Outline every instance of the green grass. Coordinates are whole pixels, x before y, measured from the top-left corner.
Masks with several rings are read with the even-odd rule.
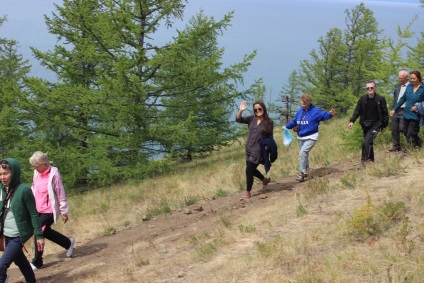
[[[224,197],[229,195],[231,193],[229,192],[224,190],[220,188],[216,190],[214,194],[217,197]]]
[[[228,217],[223,214],[220,214],[219,217],[220,220],[224,226],[228,228],[231,227],[231,222]]]
[[[256,227],[252,225],[246,225],[246,226],[241,224],[237,227],[239,227],[240,232],[245,233],[251,233],[256,232]]]
[[[301,217],[307,214],[307,211],[303,204],[299,202],[299,203],[296,208],[296,215],[297,217]]]

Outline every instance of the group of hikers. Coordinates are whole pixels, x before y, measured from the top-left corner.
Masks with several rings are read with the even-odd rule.
[[[373,143],[379,131],[384,132],[389,124],[389,114],[392,118],[391,127],[391,132],[394,146],[386,151],[393,152],[406,151],[406,148],[421,148],[423,143],[419,135],[420,127],[424,125],[424,86],[420,72],[402,69],[398,74],[398,82],[393,93],[393,103],[390,113],[384,96],[377,94],[377,85],[375,81],[367,81],[365,85],[366,94],[362,95],[358,100],[347,128],[352,129],[357,118],[362,128],[364,138],[362,144],[361,162],[358,169],[365,169],[367,164],[375,161]],[[248,135],[246,143],[246,190],[240,199],[244,200],[250,198],[254,177],[262,181],[264,187],[270,183],[270,178],[266,178],[258,169],[259,164],[264,164],[274,149],[267,142],[265,146],[263,140],[273,139],[273,121],[268,115],[265,104],[260,101],[254,102],[253,107],[254,115],[242,116],[243,111],[247,109],[246,101],[242,101],[236,116],[236,121],[248,125]],[[307,178],[309,170],[309,154],[319,138],[319,123],[330,119],[337,113],[334,109],[323,111],[312,103],[312,96],[303,93],[300,97],[300,107],[291,121],[284,125],[282,129],[290,129],[297,134],[299,153],[299,174],[296,179],[302,183]],[[402,148],[401,144],[401,133],[405,136],[407,145]],[[266,167],[266,172],[270,169]]]
[[[36,279],[34,271],[43,267],[43,261],[44,239],[48,239],[62,247],[66,250],[66,257],[71,257],[74,249],[75,239],[66,237],[50,227],[60,216],[65,224],[68,220],[68,204],[61,176],[57,168],[52,166],[47,154],[37,150],[29,159],[34,172],[31,187],[21,181],[21,165],[15,158],[7,158],[0,161],[0,196],[1,216],[1,228],[0,247],[3,253],[0,259],[0,283],[7,282],[8,276],[7,271],[12,262],[16,264],[25,278],[25,282],[35,283]],[[23,252],[24,244],[34,235],[34,247],[35,255],[31,263]]]
[[[51,225],[61,217],[65,224],[68,220],[68,204],[61,176],[57,168],[52,166],[47,154],[37,150],[29,159],[33,172],[32,184],[29,186],[21,181],[21,167],[17,159],[9,158],[0,160],[0,193],[1,219],[0,250],[3,249],[3,254],[0,259],[0,283],[7,282],[8,276],[7,271],[13,261],[24,275],[26,282],[34,283],[36,280],[34,271],[43,267],[44,239],[49,239],[65,249],[67,258],[72,256],[75,242],[75,238],[69,238],[52,229]],[[421,148],[423,143],[419,136],[420,127],[424,124],[424,87],[420,72],[401,70],[398,75],[399,82],[393,93],[393,103],[390,113],[384,96],[378,95],[376,81],[367,81],[365,85],[366,93],[359,98],[348,125],[351,130],[358,117],[363,133],[362,151],[360,169],[364,169],[368,162],[374,162],[373,142],[379,131],[384,132],[389,124],[389,114],[392,118],[391,131],[394,146],[386,151],[391,152],[405,151],[406,147]],[[258,169],[259,164],[265,164],[266,174],[270,168],[270,163],[277,159],[277,146],[273,138],[273,123],[263,102],[258,101],[253,104],[253,115],[241,116],[247,108],[247,102],[242,100],[236,118],[237,122],[247,124],[249,129],[246,144],[246,190],[242,196],[243,200],[250,198],[255,177],[262,181],[264,187],[270,183],[271,179],[263,175]],[[299,153],[299,173],[296,180],[303,182],[308,176],[309,168],[309,154],[319,138],[319,122],[331,119],[336,113],[335,109],[325,111],[312,104],[312,96],[303,93],[300,97],[300,107],[291,121],[284,125],[282,129],[291,130],[297,134]],[[23,252],[24,244],[33,236],[35,257],[30,263]],[[406,137],[407,146],[401,147],[401,133]]]

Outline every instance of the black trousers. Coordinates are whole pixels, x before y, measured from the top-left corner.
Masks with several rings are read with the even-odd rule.
[[[396,111],[392,117],[391,129],[391,133],[393,142],[393,147],[399,149],[401,149],[400,138],[400,133],[404,134],[405,136],[404,119],[404,111],[402,108],[397,111]]]
[[[361,160],[364,161],[374,161],[374,156],[373,143],[374,139],[377,135],[380,130],[380,122],[374,122],[370,124],[372,125],[362,125],[362,128],[364,136],[364,140],[362,146],[362,155]]]
[[[406,136],[406,138],[408,145],[421,147],[423,142],[422,141],[418,135],[420,129],[418,120],[408,119],[404,119],[404,124]]]
[[[263,174],[259,172],[259,171],[257,168],[259,164],[256,164],[249,161],[246,161],[246,178],[247,186],[246,190],[249,191],[251,191],[252,187],[253,187],[254,177],[256,177],[261,180],[265,179],[264,178]]]
[[[69,238],[58,232],[52,229],[51,226],[54,222],[53,213],[39,213],[39,217],[40,223],[43,233],[43,237],[57,244],[65,249],[69,249],[71,245]],[[42,254],[43,256],[43,251],[38,251],[35,237],[34,236],[35,252],[35,256],[32,262],[35,266],[40,267],[43,265]]]

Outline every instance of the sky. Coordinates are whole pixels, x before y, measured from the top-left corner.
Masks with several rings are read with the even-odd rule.
[[[317,40],[332,28],[346,29],[344,10],[353,8],[361,2],[352,0],[298,0],[294,1],[266,0],[190,0],[187,4],[184,15],[184,22],[173,26],[181,30],[191,17],[201,10],[207,15],[219,20],[228,12],[234,11],[232,25],[219,39],[220,46],[225,48],[225,53],[223,58],[224,66],[239,62],[243,59],[244,55],[256,50],[257,55],[245,76],[246,85],[252,84],[255,79],[262,78],[267,89],[266,101],[276,101],[291,72],[299,67],[301,61],[309,58],[309,54],[313,49],[318,47]],[[57,0],[53,1],[15,0],[13,1],[0,1],[0,16],[7,16],[8,21],[0,28],[0,37],[17,40],[19,44],[19,52],[23,54],[24,59],[29,59],[32,66],[31,75],[51,80],[55,77],[50,74],[33,59],[29,47],[35,47],[43,51],[52,50],[56,42],[56,38],[48,33],[44,23],[44,15],[50,16],[55,9],[53,3],[60,5],[61,1]],[[380,28],[386,36],[396,39],[396,31],[398,26],[405,28],[415,14],[421,17],[412,25],[412,30],[418,34],[424,26],[424,8],[421,9],[419,0],[406,0],[402,1],[390,0],[385,1],[376,0],[372,1],[363,1],[366,7],[372,10]],[[161,40],[168,41],[174,33],[168,31]],[[414,45],[414,39],[409,42]]]

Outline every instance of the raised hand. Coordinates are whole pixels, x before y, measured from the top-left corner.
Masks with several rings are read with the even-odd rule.
[[[247,109],[247,105],[246,101],[242,101],[239,108],[240,111],[243,111]]]

